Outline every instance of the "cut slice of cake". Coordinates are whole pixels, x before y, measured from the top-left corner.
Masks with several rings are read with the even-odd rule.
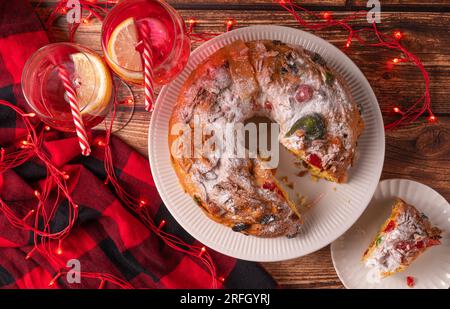
[[[362,260],[368,268],[376,268],[381,278],[386,277],[398,272],[404,271],[412,262],[428,248],[440,244],[441,232],[439,228],[432,226],[427,216],[419,211],[413,206],[409,204],[397,197],[390,216],[381,227],[378,233],[370,244],[368,249],[364,252]]]

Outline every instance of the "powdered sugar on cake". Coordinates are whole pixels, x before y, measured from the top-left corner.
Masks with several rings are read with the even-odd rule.
[[[228,124],[243,123],[250,118],[257,115],[265,116],[280,125],[279,142],[290,150],[306,159],[313,154],[315,159],[311,164],[335,177],[336,181],[343,179],[353,157],[356,140],[361,130],[360,126],[362,122],[356,105],[349,96],[338,76],[322,63],[315,62],[311,54],[298,47],[276,44],[272,42],[269,49],[263,42],[248,42],[246,47],[236,50],[229,49],[230,61],[203,63],[201,76],[197,76],[183,94],[183,100],[174,111],[176,118],[191,126],[196,120],[204,127],[214,128],[210,131],[212,136],[215,129],[223,128]],[[222,154],[228,151],[234,152],[236,145],[219,140],[222,156],[217,157],[206,152],[201,159],[195,159],[185,172],[192,175],[191,180],[197,186],[201,199],[207,203],[222,210],[217,213],[231,214],[230,219],[258,224],[253,217],[246,217],[247,210],[241,207],[252,207],[252,213],[267,213],[274,205],[279,211],[284,210],[283,218],[264,217],[264,227],[269,233],[276,232],[278,226],[286,226],[286,221],[296,222],[291,215],[295,213],[285,198],[268,185],[269,189],[255,186],[254,177],[251,173],[252,167],[261,163],[259,159],[249,158],[230,158]],[[296,234],[298,222],[286,233]],[[299,120],[304,118],[305,122],[296,130]]]

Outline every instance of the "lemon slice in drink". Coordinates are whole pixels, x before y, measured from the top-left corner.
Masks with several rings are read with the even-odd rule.
[[[135,48],[139,41],[139,39],[136,25],[133,17],[130,17],[118,25],[113,31],[110,37],[107,50],[108,54],[107,60],[113,70],[121,77],[126,80],[137,83],[141,83],[143,79],[143,71],[141,55]]]
[[[99,56],[89,53],[76,53],[71,56],[74,66],[75,75],[79,81],[76,90],[78,102],[82,114],[89,114],[98,115],[103,114],[111,100],[113,87],[111,75],[106,65]]]

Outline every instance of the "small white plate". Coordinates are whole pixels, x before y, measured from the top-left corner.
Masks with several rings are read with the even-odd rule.
[[[169,211],[183,228],[195,238],[209,247],[224,254],[245,260],[260,261],[276,261],[296,258],[313,252],[329,244],[351,227],[367,206],[379,181],[384,159],[385,140],[382,117],[376,98],[367,80],[355,64],[336,47],[324,40],[307,32],[291,28],[278,26],[253,26],[238,29],[225,33],[203,44],[193,52],[185,69],[175,80],[161,90],[151,119],[148,137],[149,156],[152,174],[158,190]],[[277,176],[286,176],[293,182],[294,190],[287,190],[295,197],[295,191],[307,197],[309,201],[318,200],[317,204],[304,214],[304,225],[300,235],[292,239],[282,237],[267,239],[244,235],[233,231],[209,219],[187,194],[182,189],[171,163],[168,142],[168,124],[181,87],[191,72],[205,59],[219,49],[238,39],[246,41],[257,40],[278,40],[290,44],[302,46],[307,49],[319,53],[346,81],[354,98],[362,107],[362,116],[365,122],[365,129],[358,142],[359,158],[350,170],[350,178],[348,183],[339,185],[322,180],[314,183],[309,176],[297,177],[298,170],[294,168],[292,155],[281,146],[280,160]]]
[[[441,288],[446,289],[450,287],[450,204],[438,193],[426,185],[413,181],[402,179],[388,179],[380,182],[371,202],[367,209],[357,222],[342,236],[331,244],[331,253],[334,266],[338,275],[345,287],[366,289],[381,288],[408,288],[405,277],[410,276],[415,278],[415,288]],[[401,198],[428,216],[432,224],[442,229],[441,245],[429,248],[420,256],[404,271],[380,280],[375,280],[370,271],[360,261],[364,252],[384,221],[389,217],[395,197]]]

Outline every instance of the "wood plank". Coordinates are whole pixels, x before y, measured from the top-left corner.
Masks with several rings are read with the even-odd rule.
[[[450,113],[450,105],[448,101],[447,85],[450,84],[450,40],[446,30],[450,28],[450,13],[394,13],[383,13],[380,28],[385,31],[390,32],[399,29],[404,33],[405,37],[403,41],[404,45],[421,58],[430,75],[431,83],[430,89],[434,113],[442,114]],[[418,89],[423,89],[422,76],[417,68],[408,64],[399,64],[393,69],[389,69],[387,64],[391,59],[402,56],[389,50],[369,48],[354,43],[346,52],[349,56],[360,68],[371,83],[384,114],[391,112],[394,106],[401,106],[406,102],[412,102],[420,93]],[[275,24],[298,28],[297,24],[289,14],[285,12],[254,11],[250,12],[232,11],[203,11],[181,10],[181,14],[186,18],[195,17],[199,23],[195,30],[201,32],[206,31],[221,32],[225,31],[225,21],[232,16],[238,23],[237,27],[262,24]],[[75,40],[100,52],[99,34],[101,25],[94,20],[90,26],[81,25]],[[335,30],[312,31],[317,35],[326,39],[342,49],[347,39],[347,34],[341,31]],[[65,31],[65,20],[61,18],[59,24],[54,29],[55,40],[68,40]],[[354,23],[357,27],[367,26],[365,19],[360,19]],[[335,18],[342,18],[349,15],[349,13],[334,13]]]
[[[277,281],[282,287],[289,288],[344,288],[336,273],[332,264],[330,250],[330,246],[326,246],[326,247],[312,254],[299,258],[287,261],[278,262],[262,263],[264,267]]]
[[[443,117],[439,117],[439,123],[434,125],[425,124],[405,129],[400,129],[392,131],[388,131],[386,135],[386,151],[385,162],[382,175],[382,179],[395,178],[405,178],[421,182],[431,187],[441,194],[448,200],[450,199],[450,117],[447,116]]]
[[[403,8],[410,8],[416,10],[422,10],[427,9],[437,11],[444,8],[450,8],[450,0],[381,0],[381,11],[383,11],[383,8],[388,8],[389,10],[402,7]],[[348,4],[350,8],[366,8],[368,1],[366,0],[349,0]]]
[[[224,0],[220,1],[208,0],[168,0],[167,2],[177,9],[225,9],[230,10],[253,9],[276,9],[280,10],[282,9],[275,1],[267,0],[248,0],[244,1],[236,0]],[[322,8],[333,9],[345,8],[346,0],[309,0],[305,1],[301,1],[301,5],[305,7],[310,8],[313,10]]]
[[[244,1],[238,0],[223,0],[219,1],[209,0],[166,0],[169,4],[178,9],[217,9],[240,10],[244,8],[249,9],[274,9],[281,10],[280,6],[273,0],[248,0]],[[401,8],[410,11],[433,11],[438,12],[442,10],[450,10],[450,1],[444,0],[383,0],[381,3],[381,11],[392,11]],[[367,9],[368,0],[309,0],[305,1],[293,1],[312,10],[329,9],[333,10],[352,9]],[[61,0],[31,0],[30,2],[35,5],[40,3],[44,6],[54,5]]]
[[[232,7],[237,9],[241,9],[243,7],[248,7],[253,6],[261,8],[269,8],[278,6],[277,1],[265,0],[248,0],[244,1],[238,0],[223,0],[219,1],[209,0],[166,0],[169,4],[177,8],[181,7],[186,8],[198,9],[203,7],[204,8],[224,7],[226,6],[229,10],[231,6]],[[346,3],[346,0],[308,0],[304,1],[301,1],[301,4],[307,6],[311,6],[344,7]],[[42,5],[53,5],[59,2],[61,0],[31,0],[30,2],[34,4],[42,3]]]
[[[224,4],[249,5],[258,4],[265,4],[276,3],[276,1],[266,0],[248,0],[244,1],[240,0],[222,0],[218,1],[210,0],[167,0],[168,3],[172,5],[179,4],[213,4],[217,5]],[[305,1],[301,1],[302,5],[321,5],[340,6],[344,6],[347,0],[307,0]]]

